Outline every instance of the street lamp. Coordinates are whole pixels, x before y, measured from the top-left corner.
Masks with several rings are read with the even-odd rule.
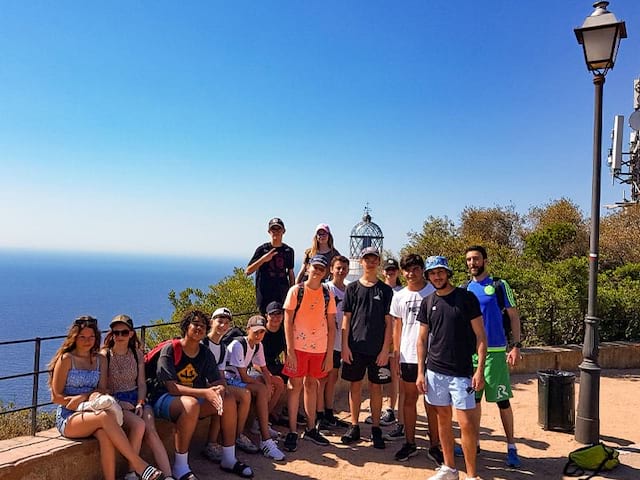
[[[601,1],[594,3],[595,11],[587,18],[581,27],[574,30],[579,44],[583,46],[585,59],[588,70],[594,73],[595,97],[594,120],[592,193],[590,237],[588,303],[585,327],[583,350],[583,361],[579,366],[580,372],[580,388],[574,439],[583,444],[595,444],[599,442],[599,407],[600,367],[598,362],[599,342],[599,319],[597,315],[597,284],[599,245],[602,135],[602,109],[603,87],[607,71],[613,68],[620,40],[627,37],[625,22],[618,22],[614,14],[606,10],[609,2]]]

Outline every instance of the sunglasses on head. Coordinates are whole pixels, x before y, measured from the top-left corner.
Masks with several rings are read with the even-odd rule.
[[[124,337],[129,335],[130,331],[129,329],[124,329],[126,330],[111,330],[111,332],[115,337],[120,336]]]
[[[86,326],[97,325],[97,319],[96,319],[92,317],[80,317],[74,320],[74,325],[77,326],[82,327]]]

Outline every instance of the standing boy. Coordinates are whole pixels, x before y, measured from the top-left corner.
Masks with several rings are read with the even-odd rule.
[[[308,277],[304,283],[294,286],[289,290],[284,304],[285,312],[285,332],[287,349],[286,364],[283,373],[289,377],[289,387],[288,406],[290,430],[285,439],[284,449],[294,452],[297,448],[297,425],[295,412],[298,412],[300,393],[304,385],[303,400],[307,421],[307,428],[302,437],[322,447],[330,443],[318,430],[316,424],[316,415],[318,388],[318,380],[326,376],[332,367],[332,350],[335,334],[335,321],[336,307],[334,298],[322,281],[326,274],[328,266],[325,258],[319,254],[310,259],[307,271]]]
[[[416,346],[419,335],[420,325],[417,319],[422,301],[425,297],[435,291],[434,287],[426,282],[424,275],[424,261],[420,255],[410,254],[401,258],[400,265],[407,283],[406,287],[395,293],[392,300],[390,312],[394,320],[394,333],[393,337],[394,351],[394,360],[398,362],[400,374],[400,397],[404,402],[398,407],[403,410],[405,443],[395,455],[396,461],[405,461],[418,453],[415,438],[415,433],[417,414],[417,402],[419,394],[416,384],[418,372],[418,358],[416,350]],[[428,451],[428,455],[438,466],[442,464],[443,458],[439,445],[437,419],[434,408],[425,401],[431,447]]]
[[[342,355],[343,365],[342,378],[350,383],[349,401],[351,418],[351,425],[341,439],[344,444],[351,444],[360,440],[359,413],[360,415],[362,379],[367,371],[370,387],[370,398],[372,422],[372,439],[374,448],[385,449],[385,444],[380,427],[380,420],[382,404],[382,385],[391,382],[391,374],[389,366],[389,348],[392,337],[392,321],[389,312],[393,290],[376,276],[380,262],[380,254],[375,247],[367,247],[360,253],[360,263],[363,269],[362,277],[348,285],[343,302],[342,347]]]
[[[271,219],[268,224],[268,232],[271,237],[271,241],[258,246],[245,271],[246,275],[250,275],[256,272],[256,305],[263,316],[266,312],[266,306],[273,301],[283,302],[288,290],[294,284],[294,250],[282,241],[285,230],[283,221],[277,217]]]
[[[455,407],[461,432],[467,479],[476,479],[476,446],[478,430],[475,418],[475,390],[481,390],[484,385],[484,367],[486,355],[486,338],[479,303],[475,296],[463,289],[454,287],[449,281],[453,273],[446,258],[441,256],[432,256],[427,259],[426,270],[429,280],[436,291],[422,300],[418,317],[421,324],[417,343],[418,363],[418,373],[416,384],[419,391],[426,394],[427,402],[434,406],[437,418],[439,436],[445,460],[435,475],[427,480],[459,480],[459,474],[455,467],[451,404]],[[474,374],[472,360],[474,350],[478,355],[478,367]]]
[[[487,333],[488,349],[486,364],[484,373],[486,381],[485,388],[476,392],[476,400],[478,404],[477,419],[479,424],[480,416],[481,400],[484,392],[487,402],[497,403],[507,443],[507,466],[516,468],[521,465],[514,439],[514,424],[513,413],[509,399],[513,396],[510,383],[509,366],[515,366],[520,357],[520,318],[510,286],[504,279],[495,280],[486,272],[487,253],[484,247],[476,245],[466,249],[466,265],[472,277],[466,288],[479,299],[485,328]],[[509,317],[513,341],[507,354],[508,339],[505,331],[501,306],[505,309]]]

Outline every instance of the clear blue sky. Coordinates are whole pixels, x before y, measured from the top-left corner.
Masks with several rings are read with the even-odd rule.
[[[300,253],[309,245],[315,224],[328,221],[341,251],[348,252],[348,236],[368,201],[375,221],[385,232],[385,247],[397,252],[405,243],[407,231],[420,229],[425,217],[446,215],[456,221],[465,206],[513,205],[521,212],[565,195],[590,214],[593,101],[593,84],[573,32],[593,10],[591,1],[371,1],[73,1],[2,1],[0,29],[0,247],[54,250],[162,253],[249,258],[257,244],[267,240],[266,223],[271,216],[282,216],[288,228],[285,240]],[[640,76],[640,0],[614,0],[608,8],[627,23],[629,39],[623,40],[615,68],[607,76],[604,101],[605,153],[614,115],[633,113],[633,79]],[[623,186],[612,184],[605,165],[603,179],[603,204],[622,200]]]

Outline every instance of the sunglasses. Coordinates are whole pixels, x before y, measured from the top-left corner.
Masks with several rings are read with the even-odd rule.
[[[97,325],[97,319],[96,319],[92,317],[80,317],[74,320],[74,325],[77,326],[81,327],[93,325]]]
[[[275,227],[271,227],[270,230],[272,232],[278,232],[282,231],[282,228],[278,226],[273,226]]]
[[[319,237],[327,236],[329,235],[328,232],[327,232],[323,230],[319,231],[315,234]]]
[[[130,330],[126,329],[124,330],[112,330],[111,333],[112,333],[114,337],[122,336],[123,337],[128,336],[130,332]]]

